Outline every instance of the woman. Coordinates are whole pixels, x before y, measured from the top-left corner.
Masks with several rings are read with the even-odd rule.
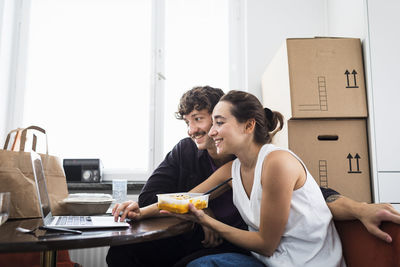
[[[233,201],[248,226],[249,231],[238,229],[218,221],[203,212],[190,205],[190,213],[183,215],[172,215],[199,223],[216,231],[225,239],[252,252],[255,257],[268,266],[345,266],[340,240],[333,223],[331,214],[315,181],[301,160],[289,150],[276,147],[270,143],[274,133],[282,129],[283,119],[281,114],[264,108],[256,97],[248,93],[239,91],[231,91],[222,97],[213,110],[213,125],[209,133],[215,143],[218,153],[234,154],[237,158],[221,167],[205,181],[192,190],[192,192],[204,192],[232,176]],[[222,265],[231,259],[231,263],[249,262],[248,256],[230,253],[230,255],[219,254],[197,259],[188,266],[201,266],[207,261]],[[157,206],[153,205],[139,209],[136,203],[131,203],[125,210],[121,218],[141,219],[159,214]],[[160,212],[164,214],[172,214],[166,211]]]
[[[227,177],[232,176],[233,200],[242,217],[248,225],[250,231],[244,231],[224,224],[216,220],[191,206],[191,215],[177,216],[192,220],[216,230],[223,238],[244,248],[252,251],[254,256],[268,266],[345,266],[340,240],[333,223],[331,214],[315,181],[301,160],[291,151],[279,148],[271,144],[271,136],[275,129],[280,130],[283,124],[283,119],[280,113],[264,109],[258,99],[249,93],[238,91],[231,91],[221,99],[214,109],[213,114],[213,125],[208,134],[214,139],[218,153],[236,154],[237,159],[221,168],[207,180],[192,191],[203,192],[221,182]],[[193,267],[197,261],[201,264],[201,258],[191,263]]]

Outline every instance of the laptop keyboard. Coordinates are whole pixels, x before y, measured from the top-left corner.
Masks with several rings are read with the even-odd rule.
[[[60,216],[55,224],[60,226],[77,225],[92,225],[92,220],[90,216]]]

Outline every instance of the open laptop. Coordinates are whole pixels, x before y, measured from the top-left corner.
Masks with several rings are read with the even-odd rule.
[[[43,218],[44,226],[50,229],[55,228],[82,229],[95,228],[108,228],[129,227],[129,224],[125,222],[115,222],[113,216],[53,216],[51,212],[50,202],[47,189],[41,158],[39,154],[32,151],[31,156],[33,171],[37,190],[41,213]]]

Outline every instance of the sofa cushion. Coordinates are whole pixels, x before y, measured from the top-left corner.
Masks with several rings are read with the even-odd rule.
[[[385,241],[381,240],[369,233],[362,223],[358,220],[351,220],[347,221],[335,221],[336,228],[342,241],[343,253],[346,263],[348,267],[357,267],[361,266],[366,267],[377,267],[375,266],[385,267],[400,266],[400,225],[389,222],[383,222],[380,228],[392,237],[392,243],[386,243]]]

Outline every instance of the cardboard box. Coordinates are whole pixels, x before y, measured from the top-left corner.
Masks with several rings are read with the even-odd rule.
[[[314,178],[321,187],[328,187],[334,189],[343,195],[358,201],[363,201],[371,204],[371,188],[368,149],[366,119],[318,120],[310,120],[289,120],[288,124],[289,136],[289,149],[301,158]]]
[[[280,111],[286,119],[295,118],[362,118],[367,117],[367,108],[362,49],[360,39],[356,38],[302,38],[300,39],[287,39],[284,43],[267,68],[262,77],[262,87],[263,105],[273,110]]]

